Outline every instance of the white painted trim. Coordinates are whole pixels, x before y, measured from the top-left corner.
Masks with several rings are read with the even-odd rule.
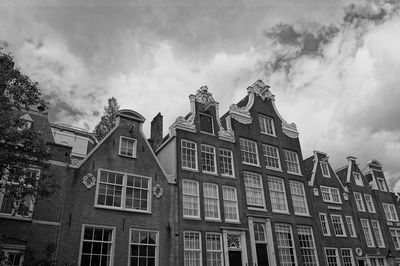
[[[32,220],[32,223],[35,224],[51,225],[54,226],[59,226],[62,224],[59,222],[48,221],[42,220]]]
[[[137,146],[138,142],[137,139],[124,136],[120,136],[119,141],[118,155],[121,156],[129,158],[136,158],[137,152]],[[124,139],[129,140],[134,142],[133,145],[133,149],[132,156],[124,155],[126,154],[121,154],[121,150],[122,146],[121,146],[123,138]]]
[[[160,242],[159,231],[157,230],[144,229],[136,228],[129,228],[129,233],[128,250],[128,265],[131,265],[131,244],[135,244],[133,243],[131,243],[132,235],[132,231],[156,232],[156,239],[155,264],[157,266],[159,265],[159,258]]]
[[[57,166],[67,167],[69,164],[69,163],[62,162],[54,160],[49,160],[44,162],[46,163]]]

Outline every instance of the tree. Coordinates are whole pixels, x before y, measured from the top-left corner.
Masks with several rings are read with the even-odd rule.
[[[30,216],[30,207],[38,197],[51,195],[54,187],[49,182],[45,175],[43,169],[47,166],[43,163],[50,158],[50,152],[39,130],[32,126],[32,122],[24,119],[22,115],[27,113],[35,108],[42,110],[46,109],[47,104],[43,99],[37,83],[32,81],[28,76],[23,74],[15,67],[15,63],[13,57],[0,51],[0,187],[0,191],[3,195],[2,206],[2,211],[14,215]],[[38,179],[37,171],[31,169],[41,169],[41,177]]]
[[[115,125],[116,119],[115,120],[115,115],[119,109],[120,107],[118,104],[117,99],[113,97],[112,97],[108,99],[108,105],[104,107],[104,115],[102,116],[100,121],[96,126],[93,132],[98,141],[102,140]]]

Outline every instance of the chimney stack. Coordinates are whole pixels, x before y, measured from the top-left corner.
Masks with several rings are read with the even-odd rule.
[[[151,144],[154,151],[159,147],[161,143],[163,138],[162,133],[163,135],[163,117],[160,112],[153,118],[153,119],[151,123],[151,130],[150,134]]]

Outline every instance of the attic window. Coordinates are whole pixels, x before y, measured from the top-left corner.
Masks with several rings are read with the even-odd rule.
[[[136,149],[137,143],[136,139],[135,139],[124,137],[121,136],[120,139],[119,151],[119,155],[129,157],[136,158]]]
[[[364,186],[363,183],[362,178],[360,173],[354,172],[353,171],[353,175],[356,185],[360,186]]]
[[[322,173],[323,176],[326,177],[330,178],[330,175],[328,163],[326,161],[322,161],[320,162]]]
[[[199,114],[200,120],[200,131],[202,132],[211,133],[209,134],[214,134],[213,117],[209,115],[205,114]]]
[[[377,178],[377,183],[379,190],[383,191],[387,191],[387,188],[385,182],[383,178]]]

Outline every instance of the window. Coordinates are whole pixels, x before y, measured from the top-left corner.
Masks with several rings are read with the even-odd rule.
[[[368,212],[372,213],[376,213],[376,212],[373,201],[372,196],[368,194],[364,194],[364,196],[366,204],[368,211]]]
[[[385,247],[385,245],[382,234],[379,222],[378,220],[371,220],[372,229],[375,236],[375,237],[377,244],[378,247],[383,248]]]
[[[327,266],[339,266],[340,264],[339,260],[339,256],[336,248],[325,248],[325,253],[327,262]]]
[[[353,220],[351,216],[347,216],[345,217],[349,232],[350,237],[357,237],[354,225]]]
[[[269,169],[277,170],[281,170],[278,148],[277,147],[265,144],[262,144],[263,148],[263,153],[265,161],[266,168]]]
[[[186,140],[181,140],[181,150],[182,168],[184,169],[188,169],[197,170],[197,144],[194,142]]]
[[[198,182],[193,180],[183,179],[182,182],[183,205],[183,216],[186,217],[191,217],[200,218],[199,205],[199,186]]]
[[[302,182],[294,181],[289,181],[290,189],[293,203],[294,213],[298,215],[308,215],[308,209],[306,196],[303,183]]]
[[[184,231],[184,265],[187,266],[200,266],[202,265],[201,246],[201,237],[199,232]]]
[[[337,236],[341,237],[341,236],[345,237],[346,235],[344,226],[343,222],[342,217],[341,215],[337,215],[331,214],[331,218],[332,224],[334,230],[335,236]]]
[[[213,117],[209,115],[201,113],[200,115],[199,113],[200,121],[200,131],[202,132],[211,133],[209,134],[214,134]]]
[[[369,222],[367,219],[360,219],[362,226],[364,234],[366,241],[368,247],[375,247]]]
[[[297,153],[292,151],[286,150],[284,150],[284,157],[286,165],[287,171],[288,173],[297,174],[301,174],[300,169]]]
[[[339,189],[330,187],[320,186],[321,192],[322,197],[324,202],[337,203],[341,203],[341,197],[340,199]]]
[[[361,174],[357,172],[353,172],[353,176],[356,184],[358,186],[362,186],[362,187],[364,186],[363,183]]]
[[[323,235],[328,236],[330,236],[331,235],[329,227],[328,218],[327,220],[327,215],[324,213],[320,213],[319,215],[322,229]]]
[[[206,233],[206,239],[207,259],[207,265],[214,266],[221,266],[223,265],[222,252],[222,242],[221,235],[217,233]]]
[[[351,266],[355,265],[354,259],[353,257],[352,250],[349,248],[345,248],[341,249],[343,264],[343,266]]]
[[[99,172],[98,185],[96,191],[97,196],[96,207],[110,208],[123,210],[145,212],[151,212],[151,195],[150,191],[151,185],[151,179],[147,177],[136,176],[124,173],[107,171],[100,169]]]
[[[242,161],[243,163],[253,165],[259,166],[258,153],[257,147],[257,143],[253,141],[246,139],[240,138],[240,145]]]
[[[12,249],[8,248],[3,248],[3,246],[1,251],[2,251],[4,256],[3,258],[4,260],[2,265],[7,266],[21,266],[23,265],[25,249],[26,249],[26,246],[21,246],[17,245],[15,246],[13,245]]]
[[[387,221],[392,221],[397,222],[398,220],[398,218],[396,210],[394,205],[392,204],[382,203],[382,204],[385,214]]]
[[[322,172],[322,174],[325,178],[326,177],[330,178],[330,174],[329,169],[328,162],[324,161],[321,161],[320,164]]]
[[[126,137],[122,137],[122,135],[120,138],[119,155],[135,158],[136,158],[136,149],[137,143],[136,139]]]
[[[354,192],[354,196],[358,211],[365,212],[365,208],[361,193]]]
[[[80,264],[81,266],[100,265],[111,266],[113,258],[113,248],[114,236],[113,238],[114,229],[110,227],[101,227],[97,226],[83,225],[81,240],[81,251]]]
[[[224,209],[225,221],[232,221],[237,222],[239,221],[238,206],[236,188],[227,186],[223,186],[223,195]]]
[[[24,199],[20,200],[15,198],[14,195],[9,194],[10,190],[17,188],[22,183],[18,182],[12,182],[8,181],[7,173],[3,178],[3,183],[4,184],[0,183],[0,215],[5,215],[9,216],[18,217],[30,218],[32,217],[35,199],[33,195],[27,195]],[[30,180],[39,179],[40,173],[39,169],[28,169],[25,171],[25,175],[23,179]],[[29,188],[29,185],[26,186]]]
[[[261,133],[273,136],[276,136],[275,132],[274,123],[273,119],[269,117],[261,115],[259,115],[259,122]]]
[[[303,260],[303,264],[301,265],[308,266],[317,266],[318,264],[314,239],[312,229],[312,227],[308,226],[299,226],[297,227],[298,231],[298,234],[300,247],[301,255]]]
[[[292,234],[292,230],[290,225],[282,224],[275,224],[275,231],[277,243],[278,252],[280,264],[279,265],[287,266],[296,265],[296,257],[294,243]]]
[[[263,224],[261,223],[254,223],[253,227],[254,231],[255,242],[258,243],[266,243],[265,229]]]
[[[244,178],[246,195],[247,203],[248,206],[258,207],[265,208],[264,199],[263,187],[262,182],[261,175],[254,173],[248,172],[244,172]]]
[[[202,171],[205,173],[216,173],[216,160],[215,149],[213,146],[205,145],[201,145],[201,153],[202,167]]]
[[[288,212],[287,200],[286,197],[283,179],[274,177],[268,177],[268,183],[270,195],[272,210],[276,212]]]
[[[233,154],[231,150],[223,149],[219,149],[219,155],[220,169],[221,175],[230,176],[234,176],[233,156]]]
[[[377,178],[377,183],[379,190],[384,191],[388,191],[384,180],[383,178]]]
[[[134,266],[144,265],[149,266],[153,266],[158,265],[158,232],[154,231],[143,230],[131,229],[130,232],[130,246],[129,261],[130,259],[129,265]]]
[[[204,204],[204,214],[206,219],[219,220],[220,220],[220,213],[219,200],[218,185],[209,183],[205,183],[203,184]]]
[[[400,250],[400,229],[396,228],[390,228],[390,231],[392,238],[396,250]]]

